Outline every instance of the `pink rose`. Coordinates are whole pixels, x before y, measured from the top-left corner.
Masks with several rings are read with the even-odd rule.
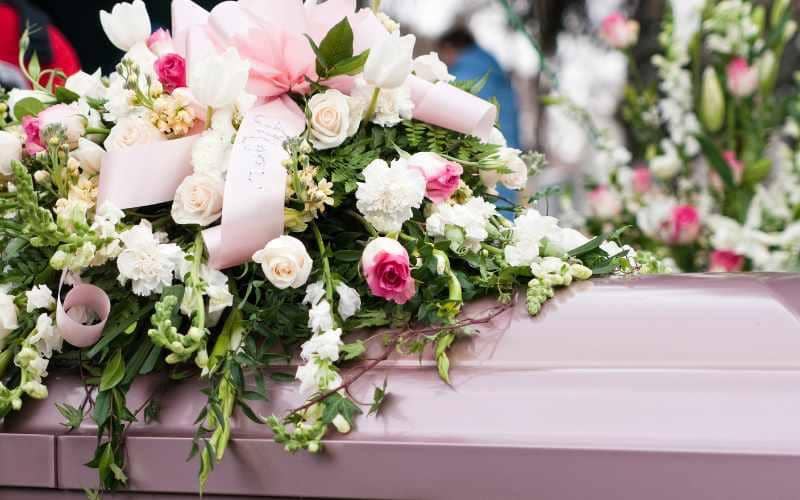
[[[173,40],[169,31],[161,28],[151,34],[147,41],[147,47],[155,54],[160,57],[169,54],[177,53]]]
[[[647,194],[652,188],[653,183],[652,178],[652,174],[646,166],[640,166],[633,169],[632,180],[633,190],[638,194]]]
[[[638,40],[640,27],[637,21],[628,19],[620,12],[616,11],[608,15],[602,22],[600,30],[600,37],[604,40],[611,46],[617,49],[625,49],[635,44]]]
[[[26,141],[24,146],[26,153],[32,156],[44,150],[40,135],[40,120],[31,116],[25,116],[22,120],[23,129],[26,135]]]
[[[154,68],[156,73],[165,90],[170,93],[179,88],[186,87],[187,83],[186,62],[184,58],[177,54],[172,53],[161,56],[155,63]]]
[[[463,168],[460,164],[445,159],[434,153],[418,153],[409,158],[408,163],[410,168],[419,170],[425,177],[427,182],[426,195],[429,199],[435,203],[440,203],[448,200],[459,187]]]
[[[389,238],[381,237],[372,241],[364,250],[361,263],[363,273],[373,295],[402,305],[409,301],[416,293],[415,281],[411,275],[409,256],[405,248],[395,240]]]
[[[758,67],[748,65],[747,60],[741,57],[736,57],[727,66],[726,70],[727,78],[727,85],[730,92],[737,97],[747,97],[753,94],[758,86],[759,80]]]
[[[686,245],[696,241],[700,233],[701,226],[699,213],[695,207],[690,205],[680,205],[675,207],[672,211],[668,229],[669,233],[669,243],[677,245]]]
[[[601,219],[606,220],[612,219],[618,216],[623,211],[623,206],[621,198],[615,191],[611,190],[606,186],[599,186],[588,194],[589,208],[593,215]]]
[[[711,253],[709,272],[740,272],[744,269],[745,258],[731,251],[725,250],[716,250]]]

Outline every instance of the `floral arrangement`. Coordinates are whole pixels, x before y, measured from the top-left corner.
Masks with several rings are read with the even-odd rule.
[[[790,271],[799,269],[800,185],[797,87],[785,95],[776,87],[784,49],[798,30],[789,1],[775,1],[769,11],[744,0],[671,2],[659,36],[661,51],[651,59],[655,81],[645,79],[646,69],[638,67],[631,52],[638,39],[639,25],[618,12],[605,19],[598,35],[609,46],[628,56],[629,74],[620,113],[629,133],[629,161],[616,165],[591,180],[586,225],[593,230],[624,223],[636,228],[628,235],[634,247],[649,250],[673,262],[671,267],[688,271]],[[600,133],[598,156],[625,145]]]
[[[414,36],[401,36],[397,25],[376,8],[355,12],[355,1],[299,2],[228,1],[209,13],[187,0],[173,1],[174,32],[152,31],[144,2],[135,0],[99,14],[105,33],[126,54],[112,75],[77,73],[60,85],[39,70],[35,57],[24,61],[28,38],[22,37],[21,56],[33,89],[3,92],[0,139],[0,268],[0,419],[21,408],[24,398],[45,399],[47,373],[56,367],[80,372],[89,390],[81,407],[59,405],[68,427],[77,428],[88,417],[98,425],[98,448],[90,466],[98,469],[101,488],[125,485],[124,435],[133,421],[158,419],[157,396],[135,411],[126,407],[126,393],[138,376],[165,371],[172,379],[199,376],[208,381],[208,404],[199,416],[193,456],[199,454],[201,486],[225,452],[235,411],[268,426],[287,450],[318,452],[328,432],[349,432],[363,408],[348,396],[349,384],[395,352],[418,353],[432,345],[441,378],[449,383],[449,347],[507,308],[522,284],[530,315],[536,315],[558,287],[599,275],[636,271],[637,264],[615,241],[618,231],[591,239],[532,208],[515,207],[513,222],[497,212],[497,183],[519,191],[544,160],[506,147],[496,128],[494,106],[474,96],[482,82],[455,82],[435,53],[413,60]],[[292,363],[305,404],[284,416],[257,416],[247,401],[267,398],[267,367]],[[471,319],[460,316],[465,301],[484,296],[496,297],[500,306]],[[370,342],[382,345],[384,356],[369,362],[362,360]],[[369,413],[376,413],[387,393],[378,387]],[[361,330],[382,327],[386,333],[364,339]]]

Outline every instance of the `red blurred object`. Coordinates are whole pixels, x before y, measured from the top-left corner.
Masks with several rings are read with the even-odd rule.
[[[13,68],[18,68],[19,40],[21,35],[21,28],[23,21],[17,11],[11,4],[0,3],[0,79],[3,75],[3,71],[9,71]],[[47,39],[49,40],[50,54],[49,60],[41,60],[43,69],[60,69],[68,76],[80,70],[80,63],[76,51],[62,33],[51,24],[44,27],[47,33]]]

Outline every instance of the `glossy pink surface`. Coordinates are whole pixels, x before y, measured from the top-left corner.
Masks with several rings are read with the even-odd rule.
[[[332,436],[324,455],[289,455],[270,440],[268,430],[237,415],[232,448],[211,477],[208,493],[226,494],[388,499],[422,498],[449,499],[538,498],[623,500],[800,498],[800,425],[800,275],[749,275],[680,276],[598,280],[560,292],[537,319],[528,318],[522,303],[481,330],[481,335],[458,344],[453,354],[452,388],[438,380],[433,362],[396,358],[371,374],[354,390],[357,398],[369,401],[373,387],[389,376],[391,399],[379,418],[359,418],[357,430],[346,436]],[[84,468],[96,444],[91,423],[66,436],[53,402],[80,403],[84,391],[73,377],[52,378],[50,400],[29,404],[0,428],[0,472],[13,462],[53,463],[52,479],[11,481],[0,473],[0,486],[28,486],[74,489],[96,486],[95,471]],[[195,492],[197,463],[186,463],[194,419],[204,404],[198,380],[164,387],[160,424],[133,426],[129,440],[131,488],[137,492]],[[260,414],[280,413],[300,403],[294,384],[272,384],[272,405],[254,405]],[[163,383],[155,377],[134,386],[128,406],[134,407]],[[34,452],[26,440],[52,439],[56,446]],[[493,305],[486,302],[470,307],[469,315]]]

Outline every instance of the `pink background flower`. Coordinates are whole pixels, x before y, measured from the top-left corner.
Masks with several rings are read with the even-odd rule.
[[[639,31],[639,26],[637,22],[626,18],[621,12],[615,11],[603,19],[600,30],[600,36],[611,46],[618,49],[623,49],[635,44],[638,39]]]
[[[593,215],[602,219],[611,219],[619,215],[623,209],[622,201],[619,195],[615,192],[611,190],[606,186],[599,186],[588,194],[589,207]]]
[[[689,244],[695,241],[698,237],[701,229],[699,213],[695,207],[691,205],[680,205],[673,209],[669,223],[670,243],[674,244],[683,245]]]
[[[632,182],[634,191],[638,194],[645,194],[651,190],[653,184],[651,171],[645,166],[640,166],[633,169]]]
[[[728,250],[716,250],[711,254],[709,272],[739,272],[743,270],[745,261],[744,257]]]
[[[758,69],[754,66],[748,65],[747,60],[741,57],[737,57],[730,62],[726,68],[727,82],[728,88],[733,95],[737,97],[746,97],[752,95],[758,87],[759,79]]]

